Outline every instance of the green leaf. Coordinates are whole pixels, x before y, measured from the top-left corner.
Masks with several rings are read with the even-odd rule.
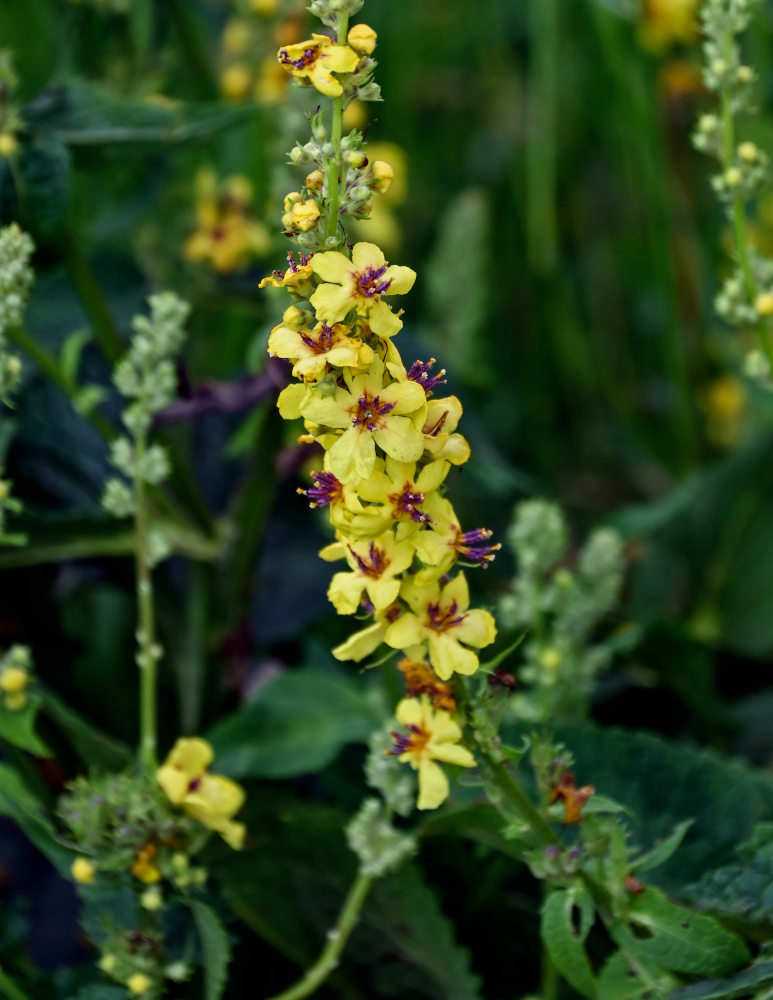
[[[0,569],[36,565],[64,560],[105,556],[128,555],[134,551],[135,540],[131,529],[113,518],[104,517],[90,518],[65,515],[34,515],[26,513],[15,519],[14,526],[25,532],[34,542],[20,551],[0,552]]]
[[[657,889],[648,886],[642,894],[630,901],[626,915],[633,932],[627,938],[628,950],[635,956],[639,955],[665,969],[698,976],[719,976],[734,970],[749,960],[749,953],[742,939],[710,917],[695,912],[668,899]],[[617,940],[614,928],[611,935]]]
[[[346,744],[354,742],[364,743],[383,720],[366,699],[361,680],[350,679],[345,676],[312,668],[303,668],[281,674],[262,690],[256,699],[238,712],[215,725],[205,738],[214,746],[218,771],[237,778],[253,777],[282,778],[321,770],[330,764]]]
[[[204,1000],[220,1000],[227,984],[227,972],[230,959],[230,946],[227,933],[219,917],[212,908],[200,902],[194,901],[189,904],[194,918],[201,943],[204,966],[205,989]]]
[[[132,752],[124,743],[109,736],[98,729],[71,708],[50,690],[43,692],[43,709],[52,721],[61,729],[83,761],[90,766],[100,767],[106,770],[120,770],[128,764],[132,757]]]
[[[773,961],[761,961],[731,976],[708,980],[674,990],[667,995],[666,1000],[724,1000],[735,997],[745,997],[754,993],[757,996],[767,995],[768,991],[763,994],[759,993],[760,988],[773,986]]]
[[[86,416],[90,413],[107,398],[107,392],[103,387],[95,385],[89,385],[81,388],[73,400],[73,405],[76,411],[82,416]]]
[[[505,837],[503,833],[505,825],[500,813],[492,806],[484,803],[460,808],[446,808],[442,812],[430,814],[420,826],[418,832],[422,838],[436,836],[448,836],[463,837],[490,846],[520,862],[523,860],[523,851],[520,845]]]
[[[256,115],[256,105],[226,105],[218,103],[166,103],[120,96],[103,87],[75,78],[46,91],[24,109],[25,119],[31,127],[46,131],[66,145],[169,144],[206,139],[226,129],[241,123]]]
[[[700,909],[707,910],[733,921],[742,921],[748,924],[773,926],[773,823],[763,823],[756,827],[750,839],[739,847],[740,860],[708,873],[686,891],[686,897]]]
[[[0,212],[5,223],[15,217],[36,241],[43,242],[57,239],[66,227],[69,209],[70,189],[70,156],[67,147],[52,137],[41,137],[24,144],[18,160],[18,169],[12,173],[6,169],[0,170]]]
[[[90,984],[80,989],[71,1000],[126,1000],[127,993],[124,988],[101,983],[97,984]]]
[[[39,802],[14,769],[6,764],[0,762],[0,813],[12,819],[23,831],[30,840],[60,871],[64,872],[69,869],[73,856],[72,851],[59,842],[50,821],[43,811]]]
[[[593,904],[585,889],[574,888],[566,890],[556,890],[550,893],[543,904],[541,919],[541,935],[551,960],[564,978],[584,997],[595,998],[597,990],[595,978],[584,945],[592,920]],[[577,908],[580,916],[579,927],[574,915]]]
[[[64,340],[59,353],[59,365],[62,375],[70,382],[75,383],[77,379],[82,352],[87,343],[91,340],[91,331],[87,329],[81,329],[73,332]]]
[[[50,751],[34,730],[40,706],[39,696],[31,695],[22,709],[15,711],[6,708],[0,705],[0,739],[40,757],[51,757]]]
[[[598,1000],[633,1000],[646,992],[649,988],[648,983],[638,974],[634,965],[623,952],[617,951],[607,961],[599,974],[597,982],[598,991],[597,996]]]
[[[649,871],[665,863],[675,852],[682,842],[688,830],[694,823],[694,819],[689,819],[679,822],[670,835],[658,841],[652,849],[639,856],[631,864],[631,871]]]

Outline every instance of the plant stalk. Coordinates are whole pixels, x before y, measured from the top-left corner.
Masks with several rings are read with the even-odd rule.
[[[140,673],[140,763],[147,772],[155,771],[157,764],[156,746],[157,742],[157,663],[160,653],[155,640],[155,617],[149,546],[148,517],[144,484],[138,474],[134,481],[135,511],[135,555],[138,614],[137,649],[137,663]],[[138,468],[142,467],[146,446],[146,436],[144,432],[136,438],[136,463]]]

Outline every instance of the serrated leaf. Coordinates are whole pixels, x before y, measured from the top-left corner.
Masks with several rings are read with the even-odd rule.
[[[719,976],[736,969],[749,959],[749,953],[742,939],[712,918],[695,912],[668,899],[659,890],[648,886],[641,895],[632,899],[628,906],[626,916],[633,930],[628,943],[631,952],[668,970],[698,976]]]
[[[284,673],[268,684],[253,702],[217,724],[206,736],[215,749],[218,771],[237,778],[253,777],[280,778],[319,771],[330,764],[347,743],[367,741],[373,731],[383,721],[365,697],[362,681],[314,668],[303,668]]]
[[[219,917],[212,908],[200,902],[196,901],[189,903],[201,942],[204,967],[205,993],[204,1000],[220,1000],[227,984],[227,973],[231,952],[228,936]]]
[[[676,825],[670,835],[658,841],[652,849],[639,856],[631,864],[631,871],[649,871],[665,863],[675,852],[682,842],[687,832],[694,823],[694,819],[687,819]]]
[[[204,139],[255,116],[257,110],[255,105],[236,105],[165,102],[131,98],[116,94],[103,87],[76,78],[48,89],[24,109],[25,120],[31,127],[46,131],[67,145],[170,144]]]
[[[132,752],[126,745],[101,731],[72,709],[52,692],[46,689],[43,694],[43,709],[55,724],[63,731],[82,760],[91,767],[103,768],[107,770],[119,770],[127,765],[132,757]]]
[[[731,976],[708,980],[674,990],[667,995],[666,1000],[728,1000],[735,997],[745,997],[750,995],[763,996],[760,992],[760,988],[773,986],[773,961],[762,961]]]
[[[702,879],[686,890],[686,897],[701,910],[707,910],[734,921],[740,920],[753,925],[773,925],[773,823],[764,823],[756,827],[750,840],[740,846],[738,852],[741,856],[737,862],[707,873]]]
[[[587,905],[582,897],[589,895],[583,890],[561,890],[552,891],[543,904],[541,918],[541,935],[551,960],[564,978],[580,993],[591,1000],[596,996],[596,981],[583,943],[590,928],[587,918],[584,914],[577,928],[574,913],[577,906],[582,914],[587,913]]]
[[[39,696],[29,696],[26,704],[21,710],[15,711],[6,708],[0,704],[0,739],[40,757],[49,757],[51,754],[44,742],[40,739],[35,730],[36,721],[40,706]]]

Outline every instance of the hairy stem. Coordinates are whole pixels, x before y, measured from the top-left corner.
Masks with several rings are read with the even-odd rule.
[[[333,99],[332,108],[331,142],[335,150],[328,163],[326,181],[328,200],[325,234],[326,240],[337,239],[338,232],[341,176],[341,142],[343,126],[343,94]],[[348,15],[339,13],[337,27],[337,42],[342,45],[346,44],[348,25]]]
[[[148,515],[144,484],[140,475],[136,475],[134,482],[135,512],[135,555],[137,602],[138,606],[137,655],[136,659],[140,674],[140,762],[146,771],[154,771],[157,766],[156,746],[157,721],[156,668],[159,652],[155,639],[155,617],[149,546]],[[144,433],[138,436],[136,443],[136,465],[141,468],[146,448],[146,437]]]

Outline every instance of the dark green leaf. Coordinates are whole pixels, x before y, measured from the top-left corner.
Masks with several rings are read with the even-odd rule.
[[[666,862],[675,852],[682,842],[687,832],[694,822],[691,818],[678,823],[670,835],[658,841],[652,849],[639,856],[631,865],[632,871],[647,871],[658,867]]]
[[[607,961],[599,974],[597,982],[598,990],[597,994],[598,1000],[633,1000],[648,990],[648,983],[638,975],[632,963],[623,953],[618,951],[613,954]]]
[[[366,741],[382,720],[367,700],[362,681],[312,668],[305,668],[285,673],[276,678],[246,707],[216,725],[207,735],[216,752],[218,770],[236,778],[255,777],[281,778],[318,771],[331,764],[345,744]]]
[[[633,932],[628,939],[629,949],[635,957],[639,955],[665,969],[698,976],[714,976],[726,974],[748,961],[749,954],[742,939],[710,917],[696,913],[668,899],[657,889],[648,886],[641,895],[632,899],[626,913]]]
[[[541,936],[552,961],[563,977],[584,997],[592,998],[596,996],[596,981],[584,945],[590,926],[587,918],[588,902],[592,913],[593,905],[584,889],[556,890],[550,893],[543,904],[541,920]],[[580,915],[578,920],[575,914],[577,908]]]
[[[40,757],[49,757],[51,753],[35,731],[35,725],[40,706],[40,698],[34,695],[28,698],[24,707],[16,712],[0,705],[0,739]]]
[[[38,801],[13,768],[6,764],[0,763],[0,814],[7,816],[16,822],[33,844],[62,872],[68,871],[74,854],[56,839],[53,827]]]
[[[15,525],[28,534],[33,543],[22,550],[10,552],[0,551],[0,569],[36,565],[68,559],[131,554],[134,549],[134,532],[122,523],[107,517],[92,518],[65,516],[37,516],[25,514],[15,519]]]
[[[190,906],[201,942],[204,966],[205,990],[205,1000],[220,1000],[227,984],[227,972],[230,959],[230,947],[228,937],[220,919],[214,910],[202,903],[193,901]]]
[[[745,997],[753,994],[757,996],[767,995],[768,991],[763,994],[759,992],[761,987],[770,987],[773,982],[773,961],[762,961],[731,976],[701,982],[677,989],[668,994],[666,1000],[726,1000],[724,998]]]
[[[23,146],[16,171],[0,169],[0,211],[4,223],[16,218],[36,241],[43,242],[57,239],[62,233],[67,223],[70,193],[70,155],[66,146],[52,137],[34,139]]]

